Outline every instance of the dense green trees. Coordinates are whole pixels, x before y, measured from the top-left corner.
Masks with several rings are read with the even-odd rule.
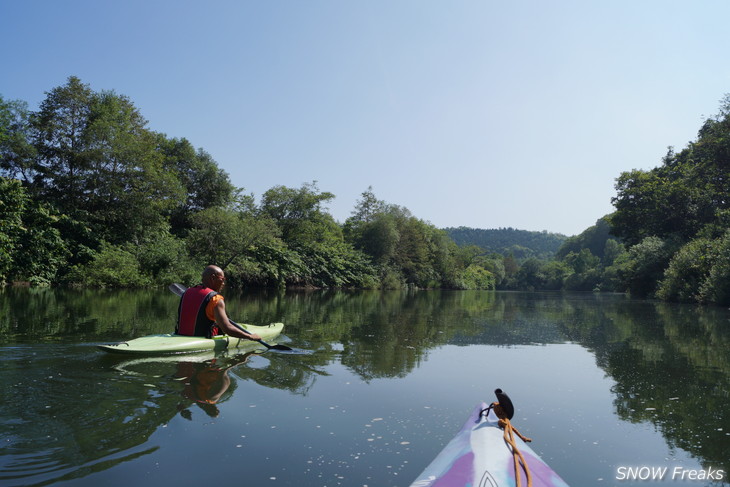
[[[335,221],[325,207],[335,194],[320,191],[315,181],[296,188],[276,186],[264,193],[258,206],[253,196],[232,185],[228,176],[203,149],[196,149],[186,138],[171,138],[147,129],[147,122],[128,98],[110,91],[96,92],[76,77],[70,77],[65,85],[51,89],[35,113],[24,102],[0,100],[0,282],[75,283],[99,286],[142,286],[174,281],[193,282],[204,264],[215,263],[227,269],[231,285],[397,288],[408,285],[423,287],[493,288],[495,279],[489,270],[454,244],[444,232],[411,215],[407,209],[379,201],[369,190],[344,226]]]
[[[362,195],[350,217],[344,224],[344,233],[347,240],[368,256],[376,267],[383,287],[391,288],[412,285],[423,288],[442,287],[461,289],[492,289],[495,284],[494,275],[476,258],[481,251],[468,248],[460,248],[448,237],[447,233],[414,216],[405,208],[378,200],[370,187]]]
[[[18,180],[0,178],[0,252],[0,277],[22,272],[26,281],[36,284],[47,284],[53,282],[69,256],[69,251],[57,227],[65,218],[60,218],[40,201],[33,200]]]
[[[730,228],[730,94],[723,99],[719,114],[706,120],[699,131],[697,139],[677,154],[670,148],[659,167],[646,171],[636,170],[624,173],[616,181],[617,196],[612,200],[617,211],[609,217],[613,233],[629,246],[629,257],[622,276],[629,289],[639,295],[657,296],[662,299],[730,304],[727,288],[728,232]]]
[[[635,296],[655,297],[666,300],[730,305],[730,94],[721,103],[720,113],[704,122],[695,141],[678,153],[670,148],[659,167],[647,171],[633,170],[622,173],[616,181],[615,212],[599,220],[596,224],[577,236],[568,238],[555,254],[557,261],[564,265],[561,271],[553,262],[529,260],[523,262],[512,281],[507,280],[508,286],[516,288],[549,289],[544,276],[549,267],[558,282],[562,278],[562,289],[588,291],[592,290],[628,292]]]
[[[445,228],[448,235],[459,245],[476,245],[488,252],[492,252],[503,255],[510,253],[519,259],[537,258],[543,260],[552,259],[567,237],[561,234],[551,233],[546,231],[538,232],[510,228],[492,229],[478,229],[467,227]]]
[[[377,199],[371,187],[363,192],[350,217],[341,225],[328,213],[327,204],[336,196],[311,182],[296,188],[276,186],[262,194],[260,202],[236,186],[205,150],[193,146],[186,138],[172,138],[150,130],[144,117],[128,98],[110,91],[96,92],[73,76],[63,85],[50,90],[35,112],[25,102],[0,99],[0,283],[20,281],[36,284],[88,284],[102,286],[143,286],[178,281],[194,283],[203,265],[213,262],[226,268],[230,285],[320,287],[506,289],[595,291],[615,291],[670,300],[730,304],[730,95],[723,100],[719,114],[704,121],[696,139],[679,153],[670,148],[657,169],[624,171],[616,180],[615,211],[575,237],[510,229],[482,230],[462,227],[441,230],[411,214],[408,209]]]

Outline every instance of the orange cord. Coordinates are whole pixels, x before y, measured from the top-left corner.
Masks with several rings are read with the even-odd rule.
[[[531,439],[523,436],[510,422],[499,403],[496,402],[492,404],[495,413],[499,419],[498,425],[504,430],[504,440],[509,446],[513,455],[516,483],[516,487],[522,487],[521,470],[524,470],[527,481],[527,487],[532,487],[532,476],[526,461],[524,457],[517,447],[514,438],[514,433],[525,442],[531,442]]]

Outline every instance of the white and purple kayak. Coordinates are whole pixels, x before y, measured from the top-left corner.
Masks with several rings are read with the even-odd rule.
[[[488,407],[486,403],[481,403],[474,410],[460,431],[411,485],[411,487],[513,487],[517,486],[513,452],[504,439],[504,432],[498,425],[499,418],[495,414],[494,410]],[[515,437],[515,443],[525,459],[530,472],[533,487],[567,487],[565,481],[556,473],[521,439]],[[521,486],[528,486],[524,469],[520,468]]]

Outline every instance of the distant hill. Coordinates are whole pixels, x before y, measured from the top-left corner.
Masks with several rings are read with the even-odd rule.
[[[568,237],[562,234],[550,233],[546,231],[538,232],[510,228],[490,229],[478,229],[466,227],[444,229],[452,239],[460,246],[476,245],[488,252],[493,252],[504,255],[512,254],[516,259],[526,259],[532,257],[543,259],[552,259],[558,250]]]

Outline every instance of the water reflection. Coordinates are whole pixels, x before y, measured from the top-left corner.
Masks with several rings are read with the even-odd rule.
[[[0,437],[4,438],[0,459],[0,482],[42,484],[86,475],[156,451],[149,436],[178,417],[195,421],[197,411],[206,419],[219,417],[226,401],[235,395],[239,381],[252,381],[265,387],[307,396],[321,376],[328,376],[331,364],[341,364],[366,382],[376,379],[405,378],[443,345],[487,344],[505,348],[571,342],[591,350],[598,366],[613,380],[613,405],[616,415],[626,422],[652,424],[670,447],[686,450],[706,465],[730,471],[730,311],[722,309],[629,300],[625,296],[474,292],[324,292],[227,295],[228,306],[239,321],[258,323],[284,321],[286,334],[295,347],[316,351],[310,355],[221,356],[169,361],[127,361],[91,352],[94,343],[168,331],[174,322],[177,297],[161,292],[120,292],[2,289],[0,295],[0,379],[4,385],[0,411]]]
[[[154,451],[156,447],[144,446],[149,434],[157,425],[168,419],[160,416],[167,409],[165,398],[133,378],[101,374],[94,363],[62,346],[47,345],[43,347],[6,347],[2,349],[0,374],[5,382],[4,397],[0,405],[1,435],[4,439],[0,480],[5,482],[16,481],[11,485],[42,484],[88,474]]]
[[[199,407],[210,417],[219,417],[220,411],[216,405],[223,397],[223,393],[230,392],[231,380],[227,369],[214,364],[205,363],[199,364],[192,362],[178,362],[175,376],[184,381],[183,397],[190,400]],[[181,403],[178,407],[180,414],[188,420],[192,419],[188,407]]]
[[[294,371],[281,360],[263,359],[253,368],[236,371],[237,366],[246,364],[256,352],[233,355],[227,353],[127,359],[102,354],[87,346],[51,345],[39,347],[7,346],[0,349],[0,378],[3,382],[3,399],[0,403],[0,437],[4,438],[0,451],[0,485],[42,485],[87,476],[154,452],[160,447],[149,445],[150,436],[178,416],[192,420],[191,406],[195,405],[209,417],[218,417],[220,405],[231,397],[239,380],[248,380],[294,391],[307,390],[312,368]]]
[[[189,408],[194,405],[211,417],[219,416],[218,402],[223,402],[231,397],[236,388],[236,381],[231,379],[230,370],[234,367],[247,362],[251,356],[259,354],[259,350],[245,353],[229,355],[224,352],[216,354],[208,352],[202,354],[180,355],[165,357],[147,357],[122,360],[113,366],[114,369],[128,375],[133,375],[151,378],[159,378],[160,367],[166,364],[172,364],[170,379],[178,381],[181,387],[180,394],[182,400],[177,403],[177,410],[184,419],[192,420],[192,414]],[[162,381],[168,379],[162,376]]]

